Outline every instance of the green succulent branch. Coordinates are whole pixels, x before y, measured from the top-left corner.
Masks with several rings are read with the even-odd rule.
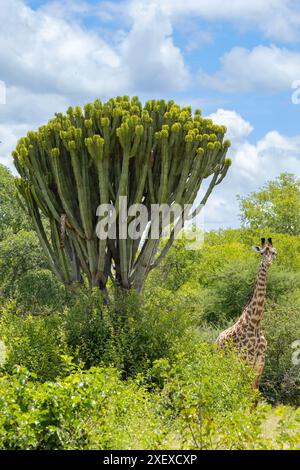
[[[20,196],[33,221],[42,246],[52,269],[59,278],[67,284],[81,283],[85,277],[91,287],[98,287],[105,290],[108,278],[126,290],[132,287],[141,290],[149,270],[159,264],[173,243],[174,234],[159,254],[159,241],[146,236],[135,241],[128,237],[124,239],[118,234],[117,238],[98,239],[95,229],[98,221],[96,211],[99,204],[112,204],[117,210],[117,227],[120,214],[120,197],[126,197],[129,205],[143,203],[149,210],[151,204],[179,204],[183,211],[184,205],[193,203],[204,179],[210,178],[210,183],[201,204],[205,204],[212,191],[225,177],[231,162],[225,157],[231,142],[223,139],[227,128],[215,124],[209,119],[202,118],[199,109],[193,115],[190,107],[180,107],[172,101],[155,100],[147,101],[143,107],[137,97],[115,97],[104,103],[99,100],[85,105],[83,110],[79,107],[69,108],[66,114],[59,113],[44,126],[20,139],[13,155],[15,164],[20,176],[16,181]],[[132,222],[132,217],[128,217],[127,226]],[[160,235],[164,227],[161,219]],[[63,243],[61,223],[63,219]]]

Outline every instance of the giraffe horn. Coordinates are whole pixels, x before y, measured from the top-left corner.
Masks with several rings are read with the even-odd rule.
[[[268,243],[271,247],[272,245],[272,238],[268,238]]]
[[[266,239],[265,238],[261,238],[261,241],[262,249],[265,245],[265,241]]]

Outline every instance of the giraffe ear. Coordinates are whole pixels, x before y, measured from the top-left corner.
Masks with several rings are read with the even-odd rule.
[[[261,251],[260,247],[258,246],[252,246],[251,248],[257,252],[260,253]]]

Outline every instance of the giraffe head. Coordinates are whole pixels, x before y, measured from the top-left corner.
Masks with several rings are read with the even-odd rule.
[[[262,264],[268,267],[272,265],[273,261],[276,257],[277,256],[277,252],[275,248],[273,247],[272,240],[271,238],[268,238],[268,243],[266,243],[266,239],[262,237],[261,242],[261,247],[257,246],[253,246],[253,249],[261,255],[262,259]]]

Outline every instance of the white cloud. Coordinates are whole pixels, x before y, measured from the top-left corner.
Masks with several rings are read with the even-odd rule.
[[[65,19],[74,19],[79,13],[83,17],[90,14],[93,9],[90,3],[85,1],[79,0],[65,0],[62,2],[58,0],[52,0],[49,2],[41,5],[40,9],[43,13],[51,16],[58,17]]]
[[[0,163],[4,164],[13,170],[13,166],[12,162],[11,153],[17,142],[18,138],[26,134],[30,129],[34,129],[46,122],[53,116],[55,112],[64,112],[71,103],[65,97],[61,95],[41,93],[34,93],[29,90],[18,87],[8,87],[6,90],[6,104],[0,105]]]
[[[170,87],[177,90],[185,88],[188,82],[188,74],[179,48],[174,46],[172,38],[172,26],[168,17],[163,13],[161,8],[155,4],[149,2],[149,4],[137,4],[129,11],[133,19],[133,27],[121,46],[121,54],[130,76],[130,82],[137,90],[170,90]]]
[[[235,112],[221,109],[209,116],[216,122],[228,125],[228,135],[233,143],[228,153],[232,160],[232,165],[222,184],[216,188],[208,201],[205,210],[205,223],[207,228],[216,228],[222,226],[237,226],[239,209],[236,194],[245,195],[262,187],[266,181],[276,178],[281,172],[290,172],[300,177],[300,134],[293,137],[285,136],[274,130],[269,132],[255,143],[249,142],[248,137],[252,129],[251,125]]]
[[[7,83],[7,105],[0,105],[0,162],[11,166],[10,152],[15,146],[17,138],[46,121],[57,111],[64,111],[70,104],[81,103],[98,96],[104,98],[118,93],[149,95],[153,93],[171,96],[188,85],[190,78],[180,50],[174,43],[172,27],[179,17],[201,17],[207,20],[227,20],[246,27],[259,28],[269,37],[279,37],[287,40],[296,36],[298,28],[299,16],[290,14],[292,2],[285,0],[254,0],[250,2],[232,0],[229,7],[224,8],[223,0],[131,1],[122,3],[122,12],[127,5],[126,20],[129,31],[111,31],[112,39],[106,31],[105,38],[99,30],[86,30],[77,20],[78,10],[81,15],[89,14],[89,4],[77,1],[55,2],[34,12],[22,0],[1,1],[0,60],[1,79]],[[272,130],[254,144],[249,139],[253,126],[234,111],[219,108],[211,117],[215,121],[226,125],[232,144],[229,154],[233,160],[233,165],[224,181],[216,190],[208,203],[205,220],[230,225],[236,223],[238,210],[235,196],[254,190],[283,171],[290,171],[300,175],[300,136],[290,138]],[[223,57],[221,70],[208,80],[217,88],[237,90],[268,89],[279,89],[289,86],[293,80],[300,77],[300,54],[276,47],[259,46],[251,50],[236,47]],[[110,21],[121,7],[117,3],[102,2],[103,7],[98,16]],[[192,41],[185,46],[193,50],[198,44]],[[189,102],[196,105],[199,100],[192,97]],[[202,40],[210,40],[210,36],[203,35]],[[178,101],[186,101],[183,96],[179,96]]]
[[[113,47],[94,31],[85,29],[67,15],[63,16],[57,2],[33,12],[22,0],[13,0],[5,3],[0,10],[0,64],[5,64],[2,68],[2,79],[10,85],[26,87],[35,91],[64,94],[91,95],[106,96],[117,93],[129,93],[134,90],[165,89],[167,80],[169,89],[181,89],[186,82],[187,76],[180,50],[174,46],[172,38],[172,25],[159,6],[148,5],[133,9],[130,14],[133,22],[132,28],[122,42]],[[78,3],[68,2],[72,13],[81,7]],[[63,12],[67,9],[64,4]]]
[[[237,92],[242,92],[255,90],[262,91],[274,91],[291,88],[291,85],[294,80],[300,77],[300,53],[291,51],[273,46],[268,47],[260,45],[250,50],[240,47],[236,47],[232,49],[221,58],[222,67],[217,73],[211,76],[204,73],[200,74],[200,82],[211,87],[222,91]]]
[[[253,146],[247,141],[237,150],[234,157],[237,170],[242,172],[245,178],[256,184],[265,182],[266,178],[271,179],[276,177],[282,172],[289,172],[300,176],[300,135],[293,137],[288,137],[283,135],[276,131],[270,131]]]
[[[175,18],[185,15],[192,16],[199,16],[209,21],[220,20],[224,20],[235,24],[240,28],[258,29],[262,31],[266,37],[282,41],[291,41],[298,37],[300,22],[300,14],[299,5],[291,0],[253,0],[249,1],[241,0],[231,0],[228,4],[221,0],[158,0],[167,14]]]
[[[15,146],[17,142],[17,139],[21,137],[25,134],[28,129],[26,125],[22,124],[8,125],[0,124],[0,163],[8,167],[14,171],[11,155],[11,151]]]
[[[5,82],[0,80],[0,105],[2,105],[6,103],[6,86]]]
[[[2,79],[6,81],[8,85],[21,86],[37,91],[51,93],[70,94],[96,93],[103,94],[110,93],[114,87],[127,84],[120,77],[120,56],[104,41],[96,33],[86,31],[74,22],[69,22],[59,16],[51,16],[50,12],[42,10],[33,11],[20,0],[12,0],[3,5],[0,11],[1,28],[0,33],[0,61],[2,65]]]
[[[199,49],[205,45],[209,44],[213,42],[213,36],[211,32],[207,31],[206,31],[193,30],[188,32],[188,39],[184,49],[188,53]]]
[[[130,8],[138,8],[142,5],[153,5],[161,7],[165,15],[169,17],[176,26],[181,25],[183,18],[192,18],[196,19],[201,18],[208,22],[219,21],[225,21],[235,25],[238,29],[247,30],[257,30],[262,32],[269,39],[289,42],[299,38],[300,20],[300,7],[299,3],[293,0],[253,0],[249,1],[241,0],[231,0],[228,4],[221,0],[128,0],[123,2],[106,1],[100,2],[101,8],[99,15],[105,20],[110,21],[118,19],[121,15],[123,20],[127,23],[129,19],[128,12]]]
[[[232,140],[233,145],[236,145],[247,138],[250,133],[252,132],[253,128],[251,124],[243,119],[239,114],[234,111],[230,110],[225,110],[221,108],[217,110],[217,112],[213,113],[209,116],[215,123],[227,126],[227,135],[230,140]]]
[[[0,141],[0,160],[11,167],[11,159],[9,155],[19,137],[30,129],[45,123],[56,111],[63,111],[71,104],[82,104],[97,97],[104,99],[117,94],[141,94],[167,91],[171,93],[182,88],[187,84],[188,76],[180,51],[173,43],[171,22],[158,6],[143,6],[127,11],[132,23],[130,31],[117,34],[112,41],[104,40],[99,31],[85,28],[78,22],[77,13],[81,17],[96,12],[97,7],[85,2],[70,0],[66,2],[51,2],[36,10],[32,10],[24,0],[11,0],[7,2],[1,2],[0,17],[0,80],[5,82],[7,89],[6,105],[0,105]]]
[[[6,105],[2,105],[0,108],[0,118],[2,122],[15,124],[18,123],[27,123],[31,125],[38,125],[42,124],[53,116],[55,112],[64,112],[71,103],[69,99],[62,95],[51,93],[40,93],[31,91],[25,88],[17,87],[7,87],[6,92]]]

